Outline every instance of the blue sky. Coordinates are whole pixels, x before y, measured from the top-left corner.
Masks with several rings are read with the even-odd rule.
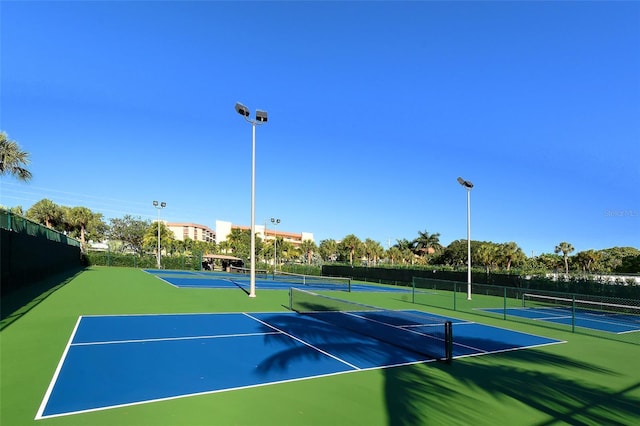
[[[95,2],[1,2],[0,128],[30,153],[33,178],[27,185],[5,176],[0,184],[0,205],[28,207],[44,197],[66,206],[86,206],[111,218],[128,214],[154,220],[153,200],[168,202],[161,216],[168,221],[193,222],[215,228],[215,219],[250,224],[251,128],[233,109],[236,102],[268,111],[270,122],[257,128],[256,167],[256,223],[275,216],[281,219],[280,231],[312,232],[317,240],[342,238],[349,233],[379,241],[385,248],[400,238],[414,239],[420,230],[440,234],[443,245],[466,237],[466,191],[455,181],[459,175],[475,183],[471,195],[471,238],[478,241],[517,242],[527,255],[551,252],[560,241],[572,242],[577,251],[640,244],[640,2]]]

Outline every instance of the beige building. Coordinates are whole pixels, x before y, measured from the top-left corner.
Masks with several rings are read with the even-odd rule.
[[[290,243],[295,247],[299,247],[303,241],[308,240],[314,241],[313,233],[305,232],[297,233],[281,231],[276,228],[267,228],[266,226],[256,224],[255,229],[256,235],[264,241],[273,241],[277,237],[281,238],[285,241]],[[232,229],[250,230],[250,226],[242,226],[233,224],[227,221],[222,221],[216,220],[216,236],[218,242],[226,240]]]
[[[175,236],[175,239],[183,241],[188,238],[195,241],[212,242],[216,242],[216,232],[203,225],[192,223],[166,223],[166,226],[172,231]]]
[[[241,226],[230,223],[232,222],[216,220],[216,230],[214,231],[206,226],[193,223],[175,223],[165,222],[166,226],[173,232],[175,239],[183,241],[187,238],[197,241],[212,242],[218,243],[225,240],[233,229],[249,230],[250,226]],[[263,225],[256,225],[256,235],[264,241],[273,241],[277,236],[283,240],[290,243],[295,247],[299,247],[303,241],[308,240],[314,241],[313,233],[305,232],[298,233],[283,231],[273,227],[269,228]]]

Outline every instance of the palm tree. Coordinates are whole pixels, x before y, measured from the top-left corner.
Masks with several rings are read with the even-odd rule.
[[[384,250],[380,243],[369,238],[367,238],[363,244],[364,251],[367,259],[367,266],[369,266],[372,259],[377,264],[377,259],[381,256]]]
[[[399,248],[395,246],[393,246],[388,249],[386,253],[387,258],[389,259],[391,264],[394,264],[402,258],[402,254]]]
[[[358,237],[353,234],[349,234],[344,238],[340,244],[343,247],[349,252],[349,257],[350,265],[353,265],[353,257],[357,250],[361,247],[362,243]]]
[[[13,214],[17,215],[24,216],[24,212],[22,206],[18,205],[19,206],[16,206],[9,208],[9,211]]]
[[[233,228],[226,238],[227,246],[235,256],[248,260],[250,258],[250,241],[251,237],[250,230],[242,230],[238,228]]]
[[[396,245],[395,243],[393,247],[395,247],[402,251],[406,249],[412,249],[414,244],[410,241],[406,239],[399,239],[401,240],[396,240]]]
[[[321,241],[318,249],[319,253],[323,260],[328,261],[335,261],[337,257],[338,247],[337,242],[332,239],[327,239]]]
[[[53,228],[61,222],[62,218],[62,212],[61,208],[49,199],[43,199],[34,204],[32,207],[27,210],[26,215],[27,218],[42,224],[49,228]]]
[[[423,256],[434,253],[443,247],[441,246],[439,240],[440,234],[438,233],[431,234],[427,230],[423,231],[418,231],[419,236],[413,240],[412,245],[417,255]]]
[[[410,264],[414,264],[415,259],[415,255],[411,249],[409,248],[405,248],[400,250],[402,263],[404,264],[408,263]]]
[[[155,250],[157,256],[158,240],[158,226],[160,230],[160,250],[167,252],[169,248],[173,246],[173,242],[175,238],[174,233],[162,222],[154,221],[146,230],[144,234],[143,241],[144,246]]]
[[[566,242],[561,242],[560,244],[555,247],[554,253],[558,254],[561,253],[564,259],[565,270],[565,274],[568,274],[568,254],[574,251],[574,248],[570,243]]]
[[[16,141],[10,140],[5,132],[0,132],[0,176],[7,174],[12,175],[20,180],[25,181],[30,180],[32,176],[31,172],[24,167],[29,164],[29,154],[26,152],[21,150]]]
[[[283,239],[279,239],[277,246],[277,250],[279,250],[278,263],[282,264],[284,259],[284,263],[288,263],[289,260],[297,257],[301,254],[299,250],[290,242]]]
[[[482,264],[485,268],[486,273],[489,274],[492,268],[497,261],[498,251],[496,246],[492,243],[481,243],[474,252],[475,262]]]
[[[74,207],[68,210],[68,217],[67,219],[70,225],[80,230],[80,240],[84,248],[85,242],[85,236],[87,228],[94,219],[94,215],[92,211],[85,207]]]
[[[525,258],[524,252],[518,246],[515,242],[510,242],[501,244],[500,249],[506,263],[506,268],[508,272],[513,263],[520,264]]]
[[[316,243],[311,240],[304,240],[301,244],[300,248],[302,251],[306,256],[307,260],[307,264],[311,264],[313,253],[317,248]]]
[[[592,269],[595,263],[599,261],[601,257],[600,253],[599,253],[594,250],[590,249],[590,250],[580,252],[576,254],[576,257],[581,266],[582,266],[583,272],[591,272]]]
[[[228,250],[231,248],[229,242],[226,240],[222,241],[218,244],[221,253],[226,254],[228,254]]]

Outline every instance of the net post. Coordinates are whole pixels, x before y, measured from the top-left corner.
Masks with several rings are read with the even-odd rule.
[[[575,294],[572,294],[572,333],[575,333],[575,323],[576,305],[576,301]]]
[[[415,292],[416,290],[415,277],[412,277],[412,303],[416,304],[415,303]]]
[[[447,364],[451,364],[453,357],[453,340],[452,321],[445,321],[445,346],[446,344],[445,353],[445,359]]]
[[[506,320],[507,318],[507,289],[505,286],[503,289],[503,301],[504,305],[503,314],[503,319]]]
[[[456,311],[456,307],[457,291],[457,284],[458,283],[454,282],[453,300],[453,310]]]

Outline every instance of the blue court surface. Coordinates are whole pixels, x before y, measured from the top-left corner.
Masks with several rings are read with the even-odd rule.
[[[573,322],[576,327],[586,328],[599,331],[620,334],[627,333],[640,332],[640,319],[637,315],[609,313],[584,310],[576,310],[574,319],[571,308],[549,307],[539,308],[529,307],[523,307],[521,308],[506,308],[506,314],[538,321],[542,321],[571,326]],[[502,315],[505,311],[504,308],[490,308],[481,310]]]
[[[435,361],[431,357],[336,327],[314,316],[287,312],[272,313],[241,313],[87,316],[79,317],[35,418],[48,418],[190,396],[229,391],[290,381],[311,380],[317,377],[358,372],[364,370]],[[554,344],[563,342],[543,337],[439,316],[442,321],[453,320],[453,354],[455,358],[488,354]],[[436,316],[419,311],[402,311],[414,316]],[[390,326],[415,330],[414,325],[397,323]]]
[[[157,277],[161,280],[170,285],[181,288],[215,288],[219,289],[240,288],[248,292],[250,284],[248,276],[224,272],[190,271],[156,270],[150,269],[144,271]],[[314,281],[304,284],[304,288],[313,291],[331,290],[338,291],[396,292],[411,292],[411,288],[401,287],[363,284],[351,282],[350,286],[345,283],[339,283],[331,282],[331,277],[325,277],[324,283],[322,277],[314,277]],[[289,280],[276,276],[263,277],[256,275],[256,290],[287,290],[293,286],[302,286],[301,281]]]

